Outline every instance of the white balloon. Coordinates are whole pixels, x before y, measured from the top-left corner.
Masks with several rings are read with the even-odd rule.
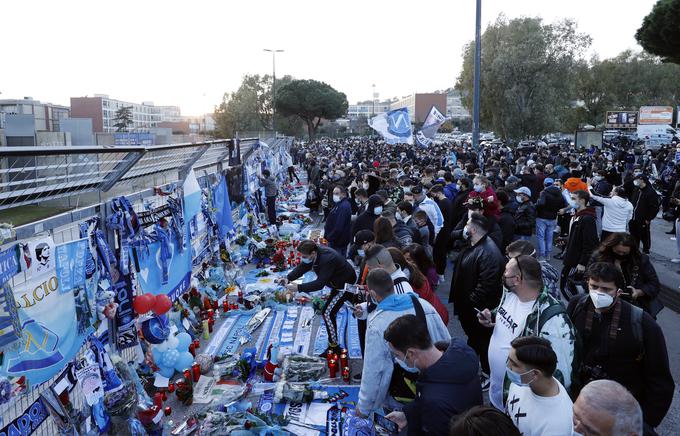
[[[168,344],[168,348],[171,349],[175,349],[178,347],[179,343],[179,341],[176,336],[170,336],[165,342],[169,343]]]

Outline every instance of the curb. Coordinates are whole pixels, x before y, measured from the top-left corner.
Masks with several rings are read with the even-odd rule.
[[[661,283],[661,290],[659,295],[661,300],[665,307],[672,310],[677,313],[680,313],[680,293],[678,290]]]

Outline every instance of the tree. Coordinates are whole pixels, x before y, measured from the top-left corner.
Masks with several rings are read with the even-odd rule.
[[[236,132],[243,131],[271,130],[272,112],[272,75],[245,75],[237,92],[225,93],[221,103],[216,107],[214,116],[218,135],[224,137],[234,137]],[[296,135],[302,131],[302,121],[296,117],[287,118],[277,117],[278,129],[285,134]],[[283,86],[294,79],[290,76],[285,76],[277,79],[276,88]]]
[[[559,130],[571,109],[574,93],[574,69],[591,42],[590,36],[576,32],[576,24],[569,19],[551,24],[544,24],[540,18],[521,18],[508,20],[501,15],[494,24],[489,26],[482,35],[481,88],[480,120],[485,129],[490,129],[504,137],[517,139],[541,135],[547,132]],[[465,106],[471,108],[471,97],[473,93],[474,53],[474,43],[470,42],[464,49],[463,69],[458,79],[457,88],[463,92]]]
[[[113,127],[115,127],[117,132],[128,132],[128,126],[133,125],[133,121],[132,106],[124,106],[119,109],[115,112],[114,123]]]
[[[649,15],[644,18],[642,25],[636,33],[635,37],[640,44],[647,52],[662,57],[664,61],[673,63],[680,64],[680,0],[659,0],[655,5]]]
[[[345,94],[337,91],[328,84],[314,80],[295,80],[277,89],[276,106],[277,113],[286,116],[298,116],[306,123],[309,137],[313,138],[322,119],[334,120],[346,114],[348,107],[348,102]]]

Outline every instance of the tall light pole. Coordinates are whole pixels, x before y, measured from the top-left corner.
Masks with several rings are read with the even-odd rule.
[[[373,84],[372,87],[372,116],[375,116],[375,84]]]
[[[275,64],[275,57],[276,53],[283,52],[285,50],[275,49],[263,49],[263,51],[272,53],[273,71],[272,95],[272,128],[276,137],[275,111],[276,111],[275,107],[276,95],[276,87]]]
[[[479,146],[480,132],[480,83],[481,61],[481,0],[476,0],[476,19],[475,42],[474,79],[473,104],[473,124],[472,141],[473,149],[478,150]]]

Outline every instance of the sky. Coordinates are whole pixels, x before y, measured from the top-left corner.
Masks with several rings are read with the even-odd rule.
[[[448,88],[454,85],[461,68],[463,46],[474,38],[475,0],[432,0],[423,2],[395,0],[330,1],[286,0],[194,0],[190,1],[118,0],[114,2],[65,0],[55,1],[22,0],[2,2],[3,43],[0,52],[0,99],[30,96],[41,101],[69,105],[70,97],[100,94],[131,102],[153,101],[156,105],[179,105],[183,115],[196,115],[209,112],[221,101],[223,94],[237,90],[244,74],[272,74],[272,57],[264,48],[286,50],[276,56],[276,76],[291,75],[296,78],[321,80],[346,94],[350,104],[371,98],[373,83],[381,99]],[[607,59],[629,48],[641,50],[633,37],[644,16],[650,12],[656,0],[638,0],[619,3],[596,0],[482,0],[482,28],[503,14],[507,17],[540,16],[547,22],[569,17],[577,21],[579,30],[593,37],[591,53]]]

